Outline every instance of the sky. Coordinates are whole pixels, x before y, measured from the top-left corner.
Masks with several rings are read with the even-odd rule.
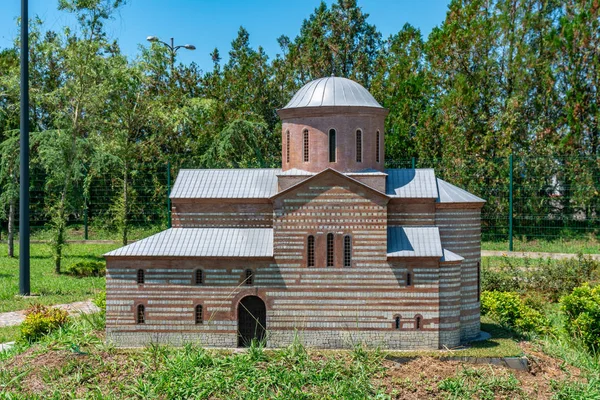
[[[129,0],[118,11],[114,19],[107,23],[107,32],[112,39],[117,39],[123,53],[132,58],[138,55],[140,45],[147,46],[146,36],[153,35],[167,42],[174,36],[176,45],[189,43],[195,45],[198,50],[192,51],[181,49],[177,55],[178,61],[185,63],[195,62],[204,71],[212,69],[211,52],[217,46],[224,61],[240,26],[244,26],[249,31],[251,47],[262,46],[271,59],[280,51],[276,39],[283,34],[293,39],[299,32],[302,23],[319,4],[320,0]],[[449,0],[358,0],[359,7],[369,15],[368,22],[375,25],[385,38],[398,32],[406,22],[419,28],[425,36],[444,21]],[[44,29],[60,30],[64,25],[73,25],[76,21],[69,13],[57,11],[57,0],[29,0],[30,19],[37,14],[44,22]],[[20,0],[0,0],[0,48],[10,47],[19,32],[15,19],[20,15]],[[333,0],[326,0],[329,5]]]

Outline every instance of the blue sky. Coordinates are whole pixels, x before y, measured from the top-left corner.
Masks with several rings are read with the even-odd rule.
[[[298,33],[302,22],[318,5],[321,0],[230,0],[226,1],[204,0],[129,0],[106,26],[110,38],[117,38],[124,53],[133,58],[138,54],[139,45],[147,45],[145,38],[149,35],[154,35],[166,41],[173,35],[177,44],[191,43],[198,47],[196,51],[179,50],[178,61],[185,63],[195,62],[204,70],[213,68],[209,54],[216,46],[224,59],[239,28],[243,26],[249,31],[251,44],[255,48],[261,44],[271,58],[280,51],[275,38],[283,34],[293,39]],[[449,0],[359,0],[358,5],[370,15],[368,21],[376,26],[384,38],[399,31],[406,22],[420,28],[425,36],[436,26],[441,24],[445,18]],[[37,14],[44,21],[46,29],[60,30],[63,25],[73,25],[74,19],[67,13],[56,11],[57,0],[29,0],[30,18]],[[16,17],[20,15],[20,0],[0,0],[0,48],[10,47],[18,32]]]

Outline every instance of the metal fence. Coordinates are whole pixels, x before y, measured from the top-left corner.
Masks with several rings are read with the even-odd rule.
[[[514,248],[513,239],[520,238],[519,243],[527,240],[542,239],[551,240],[596,237],[600,232],[600,158],[578,158],[512,156],[498,159],[461,159],[427,160],[415,159],[386,161],[386,168],[434,168],[438,177],[465,189],[487,201],[482,211],[482,237],[484,241],[498,242],[498,246],[507,250],[526,250]],[[68,202],[69,220],[69,239],[105,239],[120,240],[123,223],[129,227],[128,239],[136,239],[165,228],[170,224],[168,192],[179,169],[168,164],[138,165],[131,169],[127,181],[127,214],[123,213],[125,198],[124,182],[120,171],[101,176],[87,177],[71,188]],[[40,171],[32,171],[31,200],[31,222],[34,239],[48,239],[48,210],[52,196]],[[3,237],[7,229],[7,220],[2,220]]]

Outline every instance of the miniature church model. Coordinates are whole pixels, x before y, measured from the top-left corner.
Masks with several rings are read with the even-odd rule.
[[[387,112],[365,88],[350,79],[329,77],[308,82],[278,113],[282,121],[282,169],[180,170],[171,193],[173,228],[107,253],[107,301],[106,320],[107,340],[118,346],[136,347],[154,343],[181,345],[189,342],[211,347],[241,347],[258,338],[269,347],[283,347],[297,340],[312,348],[344,348],[360,342],[389,349],[451,348],[477,337],[480,332],[480,211],[485,201],[436,177],[433,169],[384,169],[384,122]]]

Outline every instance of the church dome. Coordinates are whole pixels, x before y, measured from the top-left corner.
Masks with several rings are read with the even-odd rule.
[[[355,81],[345,78],[333,76],[314,80],[304,85],[293,97],[283,109],[290,109],[310,107],[347,106],[362,107],[383,108],[365,88]]]

